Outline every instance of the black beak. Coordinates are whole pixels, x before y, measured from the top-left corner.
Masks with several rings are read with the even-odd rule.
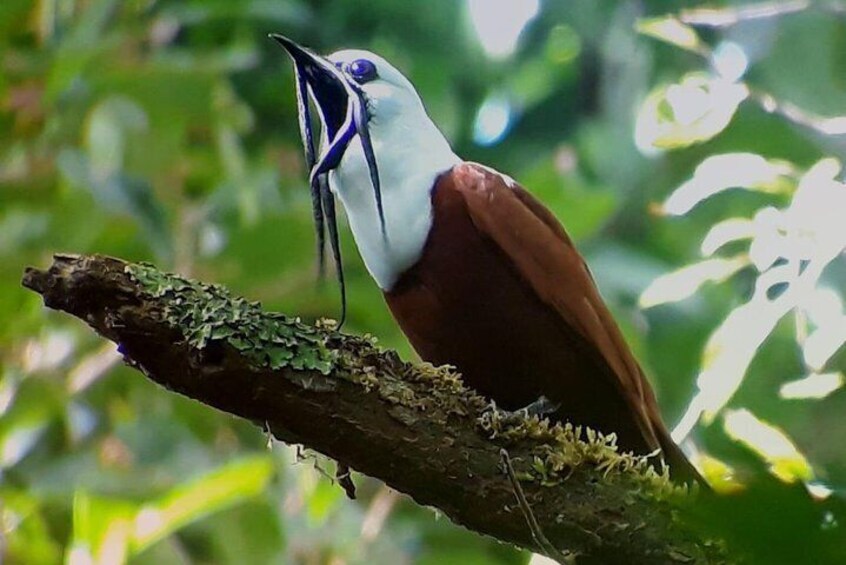
[[[325,232],[327,227],[341,290],[342,310],[340,325],[344,320],[346,309],[346,297],[335,210],[335,203],[328,184],[328,173],[337,167],[350,143],[356,136],[360,139],[369,170],[383,235],[387,238],[384,218],[378,169],[368,127],[367,101],[359,85],[331,62],[279,34],[270,34],[271,38],[278,42],[292,58],[295,68],[300,131],[304,147],[306,162],[309,169],[313,211],[317,235],[320,276],[324,273]],[[315,148],[314,132],[309,103],[310,97],[318,109],[323,135],[319,155]]]
[[[279,34],[271,34],[270,37],[279,43],[289,54],[294,62],[296,75],[298,100],[302,127],[302,119],[310,117],[307,94],[311,94],[320,113],[321,121],[330,144],[344,127],[347,120],[349,104],[348,82],[344,74],[329,61]],[[308,163],[310,168],[315,165],[316,154]],[[315,144],[312,138],[311,145]]]

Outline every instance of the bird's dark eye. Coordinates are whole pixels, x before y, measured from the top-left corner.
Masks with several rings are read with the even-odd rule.
[[[358,59],[349,64],[348,71],[354,80],[360,84],[363,84],[372,81],[378,77],[377,69],[373,62],[366,59]]]

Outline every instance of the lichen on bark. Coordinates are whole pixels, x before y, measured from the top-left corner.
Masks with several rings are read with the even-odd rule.
[[[188,344],[198,350],[203,350],[211,341],[224,341],[258,366],[273,369],[288,367],[300,370],[315,370],[325,375],[330,373],[338,359],[336,353],[326,347],[326,336],[315,327],[302,324],[299,320],[280,313],[269,313],[262,311],[260,303],[234,296],[226,289],[218,285],[206,284],[161,271],[146,263],[126,264],[125,270],[152,299],[160,299],[166,323],[181,330]]]
[[[618,452],[613,438],[571,425],[552,425],[539,418],[501,412],[465,385],[452,368],[402,362],[394,352],[380,349],[372,339],[342,334],[330,322],[306,323],[292,316],[269,312],[219,286],[196,282],[143,265],[97,256],[57,255],[49,270],[27,269],[23,284],[43,295],[46,305],[76,315],[119,346],[127,361],[157,383],[214,407],[259,422],[284,441],[300,443],[410,495],[420,503],[440,509],[454,521],[478,532],[565,560],[579,556],[579,563],[721,563],[726,560],[720,545],[702,539],[682,518],[682,509],[697,496],[671,483],[666,472],[656,472],[649,459]],[[503,469],[503,452],[510,468]]]

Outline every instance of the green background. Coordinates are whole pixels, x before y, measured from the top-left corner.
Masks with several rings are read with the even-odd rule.
[[[523,30],[516,52],[504,59],[491,58],[482,48],[464,1],[304,1],[4,0],[0,5],[0,485],[3,549],[10,563],[70,562],[87,552],[107,562],[158,563],[526,563],[529,555],[468,532],[359,476],[360,500],[351,503],[325,475],[333,463],[278,443],[269,451],[266,437],[254,426],[166,392],[119,363],[112,348],[75,321],[47,310],[18,284],[25,265],[46,266],[53,252],[100,253],[147,261],[188,276],[220,283],[271,308],[311,319],[339,314],[338,293],[331,279],[318,283],[308,190],[298,132],[291,64],[267,33],[279,31],[323,53],[351,46],[379,52],[407,74],[458,154],[506,172],[544,201],[562,221],[588,260],[604,295],[655,386],[667,422],[676,422],[692,398],[706,340],[729,312],[749,298],[756,274],[746,269],[722,285],[705,284],[693,298],[645,310],[638,307],[638,295],[658,276],[697,260],[700,241],[711,225],[728,216],[750,214],[765,202],[784,207],[790,196],[733,191],[675,219],[653,211],[709,155],[739,151],[787,160],[803,171],[824,156],[844,157],[846,135],[821,135],[750,102],[742,103],[727,129],[676,150],[645,155],[635,144],[634,129],[640,106],[652,88],[711,67],[701,56],[636,32],[635,21],[694,6],[693,2],[583,0],[542,2],[539,14]],[[841,389],[820,400],[783,400],[778,387],[805,374],[792,320],[784,319],[758,353],[729,407],[746,408],[783,429],[833,494],[823,502],[813,503],[803,487],[767,479],[765,462],[729,438],[719,420],[693,431],[702,449],[736,468],[740,482],[763,482],[703,511],[710,526],[727,531],[760,562],[796,562],[818,552],[813,562],[835,562],[845,554],[842,502],[846,480],[846,393]],[[700,27],[701,40],[712,47],[731,40],[743,45],[749,60],[746,84],[809,111],[829,116],[846,113],[846,21],[841,13],[807,9],[795,14],[755,19],[724,27]],[[346,331],[376,335],[382,344],[414,358],[356,253],[349,231],[342,225],[349,303]],[[500,141],[485,146],[473,140],[479,107],[491,96],[511,102],[511,125]],[[827,285],[840,293],[846,279],[843,256],[826,270]],[[843,352],[829,363],[830,371],[843,370]]]

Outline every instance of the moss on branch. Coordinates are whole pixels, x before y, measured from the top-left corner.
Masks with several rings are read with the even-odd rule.
[[[574,426],[552,425],[535,417],[503,413],[463,385],[459,375],[448,368],[402,362],[394,352],[382,350],[369,339],[338,333],[332,323],[305,324],[295,317],[262,311],[260,304],[232,295],[228,290],[159,271],[153,267],[100,256],[56,255],[49,270],[27,269],[22,284],[43,295],[46,305],[82,318],[99,333],[117,343],[127,362],[161,385],[224,411],[266,424],[279,439],[302,444],[383,481],[423,504],[437,507],[456,522],[478,532],[567,561],[578,559],[578,563],[721,563],[726,560],[718,544],[706,543],[680,519],[680,510],[696,496],[670,482],[666,473],[657,473],[646,458],[618,452],[613,438]],[[503,468],[503,450],[509,469]]]

